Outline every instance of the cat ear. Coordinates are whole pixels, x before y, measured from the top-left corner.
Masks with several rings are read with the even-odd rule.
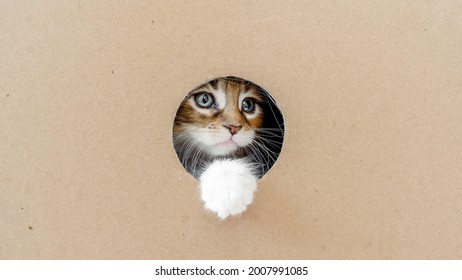
[[[200,182],[199,186],[201,193],[201,197],[204,202],[205,208],[217,214],[219,218],[224,219],[231,215],[237,215],[244,212],[253,200],[254,194],[257,188],[257,177],[253,175],[252,168],[252,164],[247,163],[243,160],[239,159],[219,159],[213,161],[205,170],[199,178]]]

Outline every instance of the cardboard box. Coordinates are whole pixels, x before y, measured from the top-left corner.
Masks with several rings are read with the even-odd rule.
[[[337,2],[315,1],[71,1],[31,2],[3,1],[0,5],[0,113],[0,259],[449,259],[462,258],[462,22],[460,1],[363,1]],[[221,221],[203,209],[195,179],[184,170],[176,157],[171,138],[172,123],[179,103],[191,89],[210,78],[228,75],[238,76],[257,83],[273,95],[286,118],[286,137],[281,156],[271,171],[260,181],[255,200],[244,215]]]

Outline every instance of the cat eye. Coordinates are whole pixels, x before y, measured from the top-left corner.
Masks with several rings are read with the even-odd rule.
[[[242,102],[242,111],[246,112],[247,113],[253,113],[255,111],[255,107],[256,108],[254,99],[250,98],[245,98]]]
[[[209,108],[214,104],[214,100],[212,95],[210,93],[204,92],[200,92],[194,95],[194,99],[197,105],[201,108]]]

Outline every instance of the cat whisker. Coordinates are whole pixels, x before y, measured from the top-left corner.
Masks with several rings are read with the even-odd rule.
[[[264,150],[265,152],[265,147],[258,142],[254,140],[252,144],[256,145],[257,149],[254,150],[259,154],[261,159],[263,159],[263,163],[267,165],[270,165],[270,160],[273,160],[271,156],[270,157],[266,157],[263,153]]]
[[[258,149],[255,149],[253,143],[252,143],[247,147],[244,149],[247,151],[248,157],[249,155],[252,159],[252,162],[258,163],[263,163],[264,161],[264,157],[263,159],[260,153],[258,153]],[[261,164],[259,164],[258,168],[259,166],[260,168],[262,173],[260,174],[264,174],[265,170],[264,166]]]
[[[275,139],[274,137],[266,137],[259,135],[258,134],[255,138],[259,140],[260,140],[272,143],[282,144],[282,138],[281,141],[278,141],[278,138]]]
[[[259,141],[257,142],[259,142],[268,149],[273,150],[280,150],[282,147],[282,141],[279,141],[266,138],[262,137],[257,137],[254,139]]]
[[[193,162],[192,166],[193,170],[193,175],[196,176],[197,176],[196,171],[197,165],[202,162],[200,161],[203,151],[205,150],[204,147],[200,147],[199,145],[199,147],[195,152],[193,155]],[[198,169],[201,170],[201,168]]]
[[[256,128],[253,130],[260,131],[282,131],[281,128]]]
[[[256,141],[254,143],[260,147],[261,148],[260,150],[265,152],[268,155],[272,162],[275,162],[277,158],[277,153],[276,153],[273,151],[272,151],[266,147],[262,144]]]
[[[266,131],[268,132],[257,131],[256,134],[259,135],[268,137],[281,138],[284,136],[280,133],[272,132],[272,131],[270,132]]]

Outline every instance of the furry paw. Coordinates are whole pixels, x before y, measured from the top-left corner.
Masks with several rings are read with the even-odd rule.
[[[205,203],[205,208],[217,213],[218,217],[224,219],[230,215],[236,215],[245,211],[248,205],[252,202],[254,193],[257,188],[257,179],[252,173],[251,167],[242,160],[216,160],[206,168],[204,172],[200,177],[200,183],[201,197]]]

